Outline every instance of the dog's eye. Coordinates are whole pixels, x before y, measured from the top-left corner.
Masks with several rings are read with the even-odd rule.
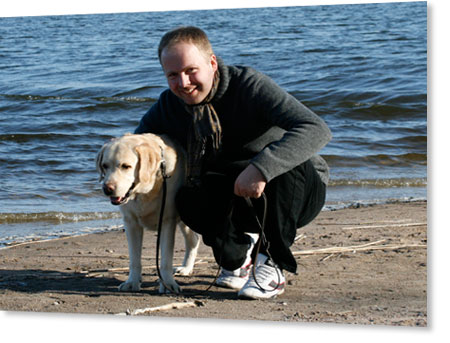
[[[102,163],[102,167],[104,170],[108,169],[108,166],[105,162],[103,165]]]
[[[126,164],[122,164],[121,167],[122,169],[126,170],[132,168],[131,165]]]

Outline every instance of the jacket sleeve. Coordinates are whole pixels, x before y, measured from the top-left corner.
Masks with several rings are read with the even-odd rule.
[[[280,139],[269,144],[252,159],[251,163],[260,170],[267,182],[292,169],[313,157],[331,140],[331,132],[326,124],[321,118],[284,90],[268,77],[259,73],[251,86],[247,88],[249,92],[247,96],[256,104],[256,112],[270,125],[278,126],[286,131]]]

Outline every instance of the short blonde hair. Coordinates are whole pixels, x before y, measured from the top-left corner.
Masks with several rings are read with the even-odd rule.
[[[166,48],[181,42],[190,43],[196,45],[198,49],[202,52],[209,58],[214,53],[211,44],[205,32],[199,28],[191,26],[181,27],[172,30],[168,32],[161,38],[158,49],[158,57],[161,63],[162,51]]]

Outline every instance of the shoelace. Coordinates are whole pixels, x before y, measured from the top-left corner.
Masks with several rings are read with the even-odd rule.
[[[255,287],[259,286],[258,284],[255,280],[255,278],[256,277],[258,277],[258,283],[262,283],[268,279],[269,279],[268,285],[271,281],[275,281],[278,285],[279,282],[275,280],[280,279],[278,270],[276,268],[263,264],[261,265],[260,265],[256,268],[256,272],[254,277],[253,273],[250,273],[250,277],[249,286],[251,286]],[[271,290],[265,290],[264,288],[264,291],[273,291]]]

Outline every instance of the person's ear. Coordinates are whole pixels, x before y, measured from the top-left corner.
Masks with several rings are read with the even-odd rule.
[[[218,69],[218,64],[216,56],[213,53],[210,58],[210,62],[214,72]]]

